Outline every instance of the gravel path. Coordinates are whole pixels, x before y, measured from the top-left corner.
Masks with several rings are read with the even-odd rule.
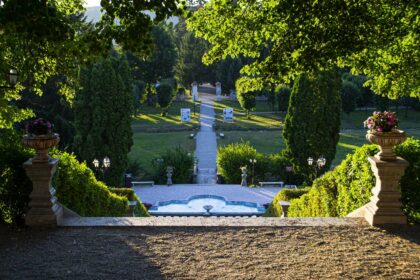
[[[420,279],[420,227],[384,229],[361,227],[312,227],[254,228],[115,228],[62,228],[47,230],[36,230],[32,229],[17,231],[6,230],[0,227],[0,279]]]

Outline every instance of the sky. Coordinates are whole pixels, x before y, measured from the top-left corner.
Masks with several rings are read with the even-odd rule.
[[[100,0],[84,0],[86,4],[83,6],[87,7],[100,6]]]

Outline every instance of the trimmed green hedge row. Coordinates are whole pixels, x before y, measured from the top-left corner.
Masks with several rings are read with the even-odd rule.
[[[343,217],[353,211],[369,202],[371,191],[375,183],[375,179],[369,163],[366,158],[373,155],[379,151],[376,145],[365,145],[355,150],[355,154],[349,154],[343,162],[332,171],[328,172],[322,177],[315,180],[309,192],[296,199],[292,199],[288,214],[291,217],[313,217],[336,216]],[[402,197],[403,210],[407,216],[410,222],[420,223],[420,140],[409,138],[406,142],[395,148],[396,154],[406,159],[410,164],[400,182]],[[274,205],[280,199],[281,194],[279,193],[273,202]],[[277,216],[278,211],[272,211]]]
[[[218,148],[216,163],[217,163],[218,173],[221,174],[224,180],[228,184],[239,184],[241,181],[241,174],[240,167],[247,166],[248,170],[248,182],[251,178],[252,174],[252,164],[250,163],[250,159],[256,159],[257,161],[255,165],[255,184],[258,184],[258,181],[276,181],[281,180],[285,181],[290,175],[290,179],[295,182],[301,180],[294,174],[287,174],[286,169],[285,171],[286,166],[291,165],[289,160],[281,153],[268,155],[257,152],[255,148],[250,145],[249,142],[243,142],[239,143],[234,143],[224,146]]]
[[[126,216],[129,210],[128,199],[138,200],[138,206],[135,210],[136,216],[149,216],[147,211],[132,191],[127,191],[121,196],[111,192],[105,184],[96,180],[92,171],[83,163],[79,163],[74,156],[67,153],[54,150],[51,155],[60,159],[55,176],[54,175],[53,183],[57,191],[58,200],[64,205],[83,216]],[[22,145],[21,135],[11,131],[2,131],[0,136],[0,220],[10,224],[22,224],[24,214],[28,211],[29,195],[32,190],[32,184],[26,174],[22,164],[35,153]]]
[[[53,183],[57,191],[57,198],[61,203],[82,216],[90,216],[94,217],[107,216],[126,216],[129,209],[128,200],[137,200],[139,205],[136,210],[136,214],[140,216],[149,216],[147,211],[132,190],[123,189],[119,191],[115,189],[109,189],[104,183],[96,180],[93,171],[83,163],[78,162],[75,156],[67,153],[54,150],[50,155],[60,159],[54,179]]]
[[[138,202],[134,210],[134,213],[136,217],[150,217],[150,215],[145,207],[135,193],[133,189],[129,188],[110,188],[111,192],[116,194],[119,196],[125,197],[130,201],[134,201]]]
[[[264,216],[269,217],[279,217],[283,214],[280,204],[281,201],[290,201],[290,200],[298,198],[307,193],[310,189],[310,187],[305,187],[307,188],[289,189],[283,189],[274,197],[273,201],[269,205]]]

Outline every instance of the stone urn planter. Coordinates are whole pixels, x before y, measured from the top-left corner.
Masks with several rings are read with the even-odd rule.
[[[381,151],[374,156],[383,161],[392,161],[396,160],[396,156],[393,151],[393,147],[397,145],[401,144],[406,140],[406,135],[404,131],[395,129],[389,132],[368,131],[366,135],[366,139],[372,143],[379,145]]]
[[[58,133],[49,133],[51,134],[39,135],[27,134],[23,136],[23,142],[25,146],[32,148],[36,150],[36,154],[32,161],[34,163],[43,163],[47,162],[51,159],[48,154],[48,150],[58,144],[60,140]]]

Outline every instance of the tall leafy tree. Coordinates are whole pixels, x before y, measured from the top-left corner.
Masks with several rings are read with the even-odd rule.
[[[246,114],[248,119],[250,118],[249,113],[249,112],[255,108],[256,104],[256,92],[243,92],[239,91],[238,94],[238,100],[240,104],[241,107],[245,110],[246,110]]]
[[[313,168],[309,167],[307,161],[308,157],[312,157],[316,160],[322,156],[326,158],[326,165],[323,170],[328,170],[336,153],[336,148],[339,138],[341,103],[340,95],[341,81],[340,75],[334,71],[318,73],[316,76],[302,76],[295,80],[292,90],[288,111],[286,116],[283,134],[286,146],[286,153],[292,161],[294,170],[310,180],[314,172]]]
[[[24,108],[19,109],[15,105],[15,101],[21,98],[20,91],[26,87],[37,93],[42,94],[41,86],[50,78],[59,75],[63,75],[67,78],[60,83],[60,93],[71,102],[74,95],[74,90],[77,86],[79,66],[88,64],[95,60],[98,55],[108,53],[115,41],[123,50],[130,50],[141,56],[150,55],[152,47],[151,33],[153,25],[172,15],[179,15],[184,12],[185,0],[133,1],[129,0],[113,1],[101,1],[103,15],[100,22],[94,25],[82,21],[80,12],[84,10],[82,0],[1,0],[0,5],[0,73],[6,73],[12,68],[18,70],[22,83],[18,84],[15,89],[2,90],[0,97],[0,128],[11,127],[14,123],[34,115],[30,109]],[[5,75],[0,74],[0,87],[6,84]],[[147,10],[155,12],[154,18],[143,12]]]
[[[161,112],[162,116],[166,116],[167,110],[170,105],[171,104],[174,97],[174,90],[172,86],[170,84],[166,83],[161,83],[156,89],[158,103],[161,108]]]
[[[300,1],[287,0],[271,1],[239,0],[235,1],[213,0],[194,13],[192,19],[188,21],[189,29],[195,31],[195,35],[208,41],[212,45],[203,58],[207,64],[230,56],[235,57],[242,55],[255,59],[241,70],[248,75],[242,77],[240,85],[248,90],[260,90],[268,83],[287,83],[302,74],[313,74],[320,70],[330,70],[337,66],[347,66],[351,68],[352,73],[363,73],[372,79],[367,82],[376,93],[394,98],[401,96],[420,97],[420,27],[418,3],[414,1],[396,0],[380,0],[376,1],[364,0]],[[268,55],[264,54],[263,49],[268,49]]]
[[[135,79],[144,81],[149,84],[154,84],[159,80],[163,78],[172,78],[174,75],[174,67],[176,62],[177,56],[176,48],[174,40],[170,33],[172,26],[165,24],[161,24],[153,27],[152,32],[152,40],[154,48],[150,56],[146,57],[140,57],[129,52],[127,55],[135,77]]]
[[[221,82],[222,92],[225,94],[229,94],[231,90],[235,90],[235,85],[236,81],[240,76],[240,70],[242,67],[242,59],[238,58],[233,59],[229,57],[217,63],[216,70],[216,78],[218,82]]]
[[[128,164],[128,159],[127,155],[131,148],[133,142],[132,138],[131,123],[131,114],[133,110],[131,73],[127,62],[124,56],[115,56],[115,55],[96,63],[91,67],[83,70],[81,74],[81,80],[82,90],[76,94],[76,99],[74,104],[76,135],[74,141],[74,148],[79,157],[84,160],[91,166],[94,159],[101,160],[106,157],[109,157],[111,161],[111,167],[107,171],[102,178],[102,173],[96,170],[97,176],[102,179],[111,186],[121,186],[123,174]]]
[[[178,82],[182,85],[187,88],[191,88],[191,84],[195,81],[200,82],[214,82],[213,67],[210,67],[203,64],[202,59],[204,54],[208,48],[208,44],[203,40],[195,37],[194,33],[190,32],[186,32],[181,39],[178,51],[179,55],[175,70],[175,75]]]

